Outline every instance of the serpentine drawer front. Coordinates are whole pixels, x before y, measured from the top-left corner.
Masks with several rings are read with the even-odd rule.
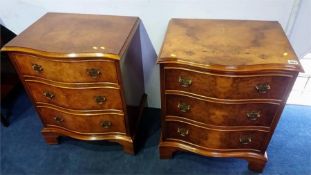
[[[168,141],[177,141],[183,143],[188,143],[196,145],[196,147],[209,150],[216,150],[223,149],[224,152],[228,151],[232,151],[236,150],[237,151],[246,150],[251,151],[260,152],[261,147],[264,140],[267,135],[267,132],[258,131],[254,130],[244,130],[230,131],[205,128],[206,127],[192,125],[186,122],[178,121],[171,122],[168,118],[167,125],[167,134],[166,136]]]
[[[276,112],[280,105],[279,103],[271,103],[245,102],[232,102],[227,103],[211,101],[207,99],[192,97],[187,96],[182,94],[166,94],[167,101],[166,102],[167,115],[172,116],[176,116],[210,125],[219,126],[260,126],[269,130],[271,124],[276,114]]]
[[[58,136],[66,136],[83,140],[110,140],[122,144],[124,151],[131,154],[135,153],[134,145],[137,126],[140,120],[146,97],[144,93],[144,85],[141,54],[136,48],[141,46],[139,27],[141,23],[138,17],[127,17],[96,15],[48,13],[3,47],[1,51],[7,51],[18,72],[28,94],[31,98],[44,125],[42,132],[47,144],[58,144]]]
[[[25,85],[30,89],[31,89],[31,93],[33,97],[37,104],[44,103],[48,103],[52,105],[56,105],[65,108],[87,110],[115,109],[122,111],[122,104],[120,91],[118,88],[101,86],[103,87],[95,87],[89,86],[85,87],[81,86],[77,87],[68,86],[64,86],[60,87],[53,84],[46,84],[42,82],[38,82],[31,80],[26,79]]]
[[[225,99],[248,99],[252,98],[265,99],[282,99],[283,96],[286,89],[286,85],[291,81],[292,75],[284,74],[275,74],[277,75],[269,74],[231,75],[214,74],[207,72],[195,71],[183,68],[184,67],[173,68],[169,67],[165,67],[166,81],[166,89],[169,90],[185,91],[191,93],[202,95],[209,97]]]
[[[206,156],[243,158],[249,162],[249,169],[262,173],[267,161],[267,148],[280,117],[290,91],[299,72],[302,68],[279,23],[271,21],[214,20],[194,19],[172,19],[169,24],[166,35],[158,61],[160,65],[162,121],[161,138],[159,148],[161,158],[171,158],[174,152],[180,150],[192,152]]]
[[[84,133],[100,133],[105,134],[105,133],[109,134],[113,132],[119,134],[126,134],[126,130],[124,124],[124,113],[116,114],[110,114],[100,113],[94,114],[86,113],[74,113],[55,109],[43,106],[39,106],[38,109],[39,113],[42,114],[44,122],[48,126],[55,127],[59,127],[70,131]]]
[[[39,77],[49,80],[53,81],[66,82],[78,83],[99,82],[108,82],[117,84],[118,82],[115,62],[111,60],[99,59],[74,60],[54,59],[48,59],[44,57],[40,57],[31,55],[19,54],[15,54],[11,57],[13,57],[19,67],[21,73],[24,77],[28,77],[32,76]]]

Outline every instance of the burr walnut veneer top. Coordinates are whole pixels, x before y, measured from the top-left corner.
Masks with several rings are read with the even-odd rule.
[[[110,57],[118,59],[122,56],[127,45],[129,36],[132,35],[135,28],[138,24],[139,18],[134,17],[99,15],[87,15],[63,13],[47,13],[23,32],[7,44],[2,50],[5,51],[20,51],[37,54],[44,56],[61,57],[82,57],[86,56],[105,57]]]
[[[275,21],[226,20],[187,19],[172,19],[169,24],[163,46],[158,61],[160,63],[182,63],[195,66],[208,67],[214,67],[228,70],[243,69],[243,67],[256,66],[256,69],[284,69],[298,71],[302,71],[300,64],[280,24]]]

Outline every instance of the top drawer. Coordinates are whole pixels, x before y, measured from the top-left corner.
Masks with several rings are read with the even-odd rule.
[[[56,60],[24,54],[14,54],[12,57],[16,63],[19,69],[21,74],[26,75],[36,76],[60,82],[76,83],[97,82],[105,82],[118,83],[117,74],[115,64],[115,62],[110,60]]]
[[[173,67],[164,67],[165,71],[165,90],[174,90],[183,91],[214,98],[227,99],[281,99],[285,93],[287,87],[293,75],[281,74],[264,74],[242,75],[228,75],[212,74],[212,73],[196,71],[183,68]]]

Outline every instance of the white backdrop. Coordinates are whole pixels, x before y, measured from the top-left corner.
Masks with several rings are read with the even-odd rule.
[[[302,57],[308,53],[311,53],[311,0],[302,0],[301,3],[299,10],[297,13],[297,16],[291,32],[290,33],[290,40],[295,50],[299,57]]]
[[[296,15],[301,3],[301,0],[0,0],[0,20],[9,29],[18,34],[47,12],[68,12],[77,13],[100,14],[138,16],[142,19],[157,54],[159,53],[169,19],[174,17],[183,18],[200,18],[223,19],[243,19],[272,20],[279,21],[289,36],[292,29],[292,24],[295,24]],[[149,106],[159,108],[160,106],[160,96],[159,69],[154,60],[144,60],[144,67],[145,85]]]

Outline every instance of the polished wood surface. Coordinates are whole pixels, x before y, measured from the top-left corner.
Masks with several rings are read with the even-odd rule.
[[[73,86],[65,86],[61,87],[46,83],[42,82],[37,82],[36,80],[32,80],[26,79],[26,85],[31,91],[32,96],[37,104],[42,103],[46,103],[59,106],[65,108],[85,110],[86,109],[92,110],[109,109],[122,110],[122,103],[121,99],[120,90],[112,87],[104,87],[106,86],[98,87],[85,87],[81,86],[77,87]],[[105,98],[99,102],[97,99],[99,97]],[[49,97],[46,93],[50,93],[53,97]]]
[[[79,83],[84,83],[88,82],[92,83],[101,82],[108,82],[118,84],[116,68],[115,62],[110,60],[104,59],[98,59],[100,60],[92,59],[88,59],[80,60],[70,59],[66,60],[62,59],[55,59],[23,54],[13,54],[11,59],[15,59],[18,65],[23,65],[19,67],[21,73],[26,76],[34,76],[43,78],[52,81],[62,82]],[[36,66],[42,69],[36,71],[35,66]],[[97,71],[96,74],[91,74],[91,71]]]
[[[237,75],[233,75],[213,74],[211,73],[185,69],[181,67],[172,68],[167,66],[165,69],[165,74],[167,74],[165,81],[166,81],[166,90],[173,90],[184,91],[205,96],[214,98],[229,99],[282,99],[286,88],[286,84],[288,84],[292,75],[288,74],[259,74]],[[255,86],[259,86],[262,84],[266,84],[271,87],[264,93],[259,93]],[[191,80],[191,85],[184,87],[179,81],[180,79]]]
[[[281,104],[277,103],[273,103],[255,102],[251,103],[247,101],[237,102],[224,102],[201,98],[193,97],[186,94],[167,94],[166,96],[167,100],[166,105],[167,115],[172,116],[176,116],[214,126],[214,127],[229,126],[237,127],[240,126],[246,126],[250,127],[255,126],[259,126],[265,129],[269,130],[272,122],[276,114],[276,111]],[[187,106],[189,110],[183,110],[182,105]],[[255,113],[253,116],[250,114]]]
[[[277,22],[261,21],[217,20],[210,20],[172,19],[169,24],[165,40],[158,60],[160,64],[162,121],[161,138],[159,148],[160,158],[171,158],[176,151],[186,151],[213,157],[233,157],[247,160],[249,169],[258,172],[262,172],[268,159],[266,151],[287,99],[298,73],[302,68],[281,27]]]
[[[168,117],[166,130],[167,134],[166,140],[171,141],[176,141],[184,143],[193,144],[203,147],[206,149],[225,152],[226,151],[251,151],[260,152],[262,143],[267,136],[267,131],[265,132],[254,130],[241,130],[243,129],[237,130],[222,130],[212,129],[189,123],[182,120],[173,120]],[[183,134],[180,130],[185,129],[188,134]]]
[[[127,46],[125,44],[128,37],[139,21],[137,17],[112,16],[104,15],[89,15],[81,14],[59,13],[47,13],[24,31],[17,37],[8,43],[2,50],[22,50],[25,52],[36,53],[40,53],[40,55],[47,55],[56,57],[60,55],[68,57],[78,57],[87,55],[97,57],[103,57],[107,54],[111,54],[117,56],[122,56]]]
[[[124,122],[124,113],[117,114],[111,113],[96,114],[72,113],[55,108],[51,107],[38,107],[40,115],[42,113],[44,124],[48,127],[58,127],[75,132],[84,133],[109,133],[113,132],[126,133]]]
[[[172,19],[169,24],[158,62],[165,63],[177,63],[200,66],[212,69],[223,69],[235,71],[240,71],[253,68],[257,70],[281,69],[287,69],[296,71],[302,69],[296,56],[280,24],[275,21],[257,21],[235,20],[217,20],[195,19]]]
[[[36,108],[43,123],[42,134],[48,144],[57,144],[59,136],[67,136],[82,140],[107,140],[120,143],[123,147],[124,151],[130,154],[135,154],[135,147],[137,127],[143,111],[146,99],[144,92],[144,85],[142,63],[141,44],[139,26],[142,25],[137,17],[130,17],[53,13],[48,13],[2,48],[2,51],[8,51],[11,59],[27,92]]]

